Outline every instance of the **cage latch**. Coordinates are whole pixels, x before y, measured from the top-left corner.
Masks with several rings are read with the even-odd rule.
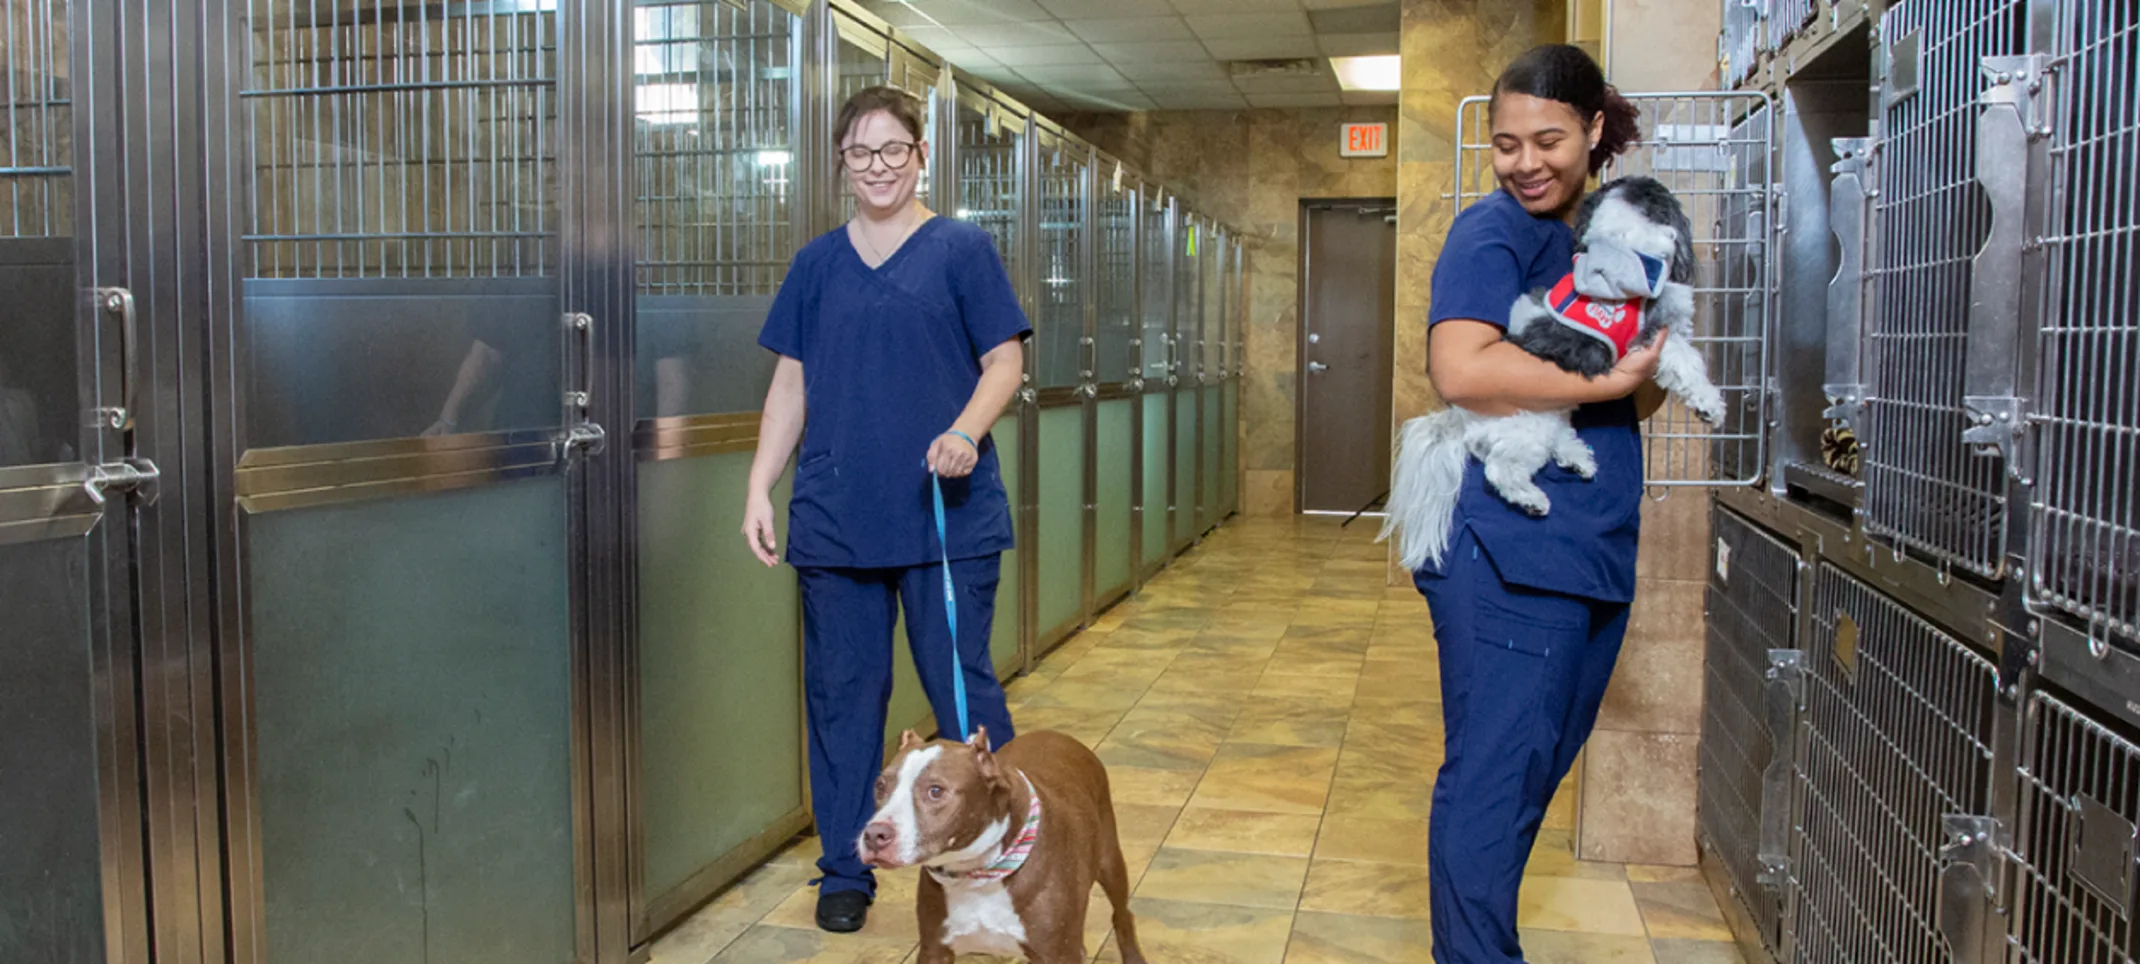
[[[2025,423],[2024,401],[2016,395],[2023,306],[2023,255],[2028,236],[2030,161],[2034,113],[2041,98],[2045,59],[2041,55],[1984,57],[1980,66],[1991,85],[1980,97],[1975,175],[1989,202],[1992,223],[1983,247],[1973,258],[1965,349],[1963,401],[1970,424],[1964,428],[1963,441],[1980,454],[1998,456],[2015,464]]]
[[[1839,247],[1838,269],[1827,290],[1826,369],[1824,392],[1830,403],[1823,416],[1856,433],[1863,396],[1861,361],[1863,318],[1863,251],[1867,200],[1866,177],[1870,140],[1865,138],[1842,138],[1831,141],[1838,160],[1830,169],[1835,174],[1830,193],[1830,225]]]
[[[1804,655],[1795,649],[1770,649],[1767,654],[1764,688],[1765,711],[1773,750],[1762,774],[1757,883],[1772,891],[1782,891],[1790,880],[1789,844],[1791,833],[1793,759],[1790,749],[1795,743],[1795,733],[1804,690]]]
[[[1989,929],[1996,926],[1995,885],[2004,854],[1999,844],[2001,824],[1992,817],[1948,813],[1942,817],[1948,841],[1941,847],[1937,897],[1937,924],[1955,962],[1988,962],[1987,952],[1994,946]]]

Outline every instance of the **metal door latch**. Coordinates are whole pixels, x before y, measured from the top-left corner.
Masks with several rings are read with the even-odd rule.
[[[134,494],[143,505],[152,504],[156,498],[155,484],[160,478],[160,470],[149,460],[139,458],[91,466],[89,475],[82,483],[85,494],[99,507],[107,505],[108,494],[114,492]]]
[[[560,441],[560,458],[567,461],[577,458],[599,456],[606,448],[606,430],[599,424],[592,422],[583,422],[568,428]]]
[[[1948,814],[1942,818],[1948,841],[1940,849],[1940,868],[1937,883],[1937,926],[1956,961],[1983,961],[1991,940],[1987,932],[1997,916],[1994,903],[1997,875],[2005,857],[1999,838],[2002,828],[1998,820],[1984,816]]]
[[[1307,370],[1311,373],[1320,373],[1328,370],[1330,366],[1320,362],[1314,361],[1310,361],[1307,366]]]

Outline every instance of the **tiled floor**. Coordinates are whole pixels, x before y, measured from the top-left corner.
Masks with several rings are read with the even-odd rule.
[[[1094,745],[1110,769],[1144,950],[1155,964],[1367,964],[1429,961],[1425,824],[1441,740],[1435,655],[1424,603],[1409,586],[1385,588],[1383,548],[1372,544],[1372,525],[1308,521],[1235,521],[1010,687],[1014,716],[1022,730],[1058,729]],[[1741,960],[1707,888],[1692,870],[1583,862],[1571,856],[1572,794],[1564,792],[1551,813],[1526,877],[1520,920],[1531,964],[1722,964]],[[781,962],[896,964],[911,960],[916,944],[913,872],[886,875],[867,930],[839,938],[812,929],[814,840],[805,840],[754,873],[654,948],[654,964],[775,964]],[[1101,962],[1120,960],[1107,937],[1104,901],[1095,896],[1087,945]]]

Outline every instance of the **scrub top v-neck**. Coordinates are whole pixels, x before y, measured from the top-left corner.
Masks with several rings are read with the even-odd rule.
[[[844,226],[812,240],[794,259],[759,338],[761,346],[802,363],[808,412],[790,507],[788,562],[798,567],[893,568],[925,564],[939,559],[926,454],[933,441],[950,429],[978,387],[981,355],[1031,331],[990,235],[972,224],[936,216],[916,227],[903,244],[874,269],[867,265]],[[979,461],[970,477],[943,480],[949,555],[956,560],[1007,551],[1013,546],[1012,523],[993,439],[981,438]]]

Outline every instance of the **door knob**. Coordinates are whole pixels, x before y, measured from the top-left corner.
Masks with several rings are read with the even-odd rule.
[[[1323,363],[1314,361],[1310,361],[1307,366],[1309,373],[1320,373],[1328,370],[1329,366]]]

